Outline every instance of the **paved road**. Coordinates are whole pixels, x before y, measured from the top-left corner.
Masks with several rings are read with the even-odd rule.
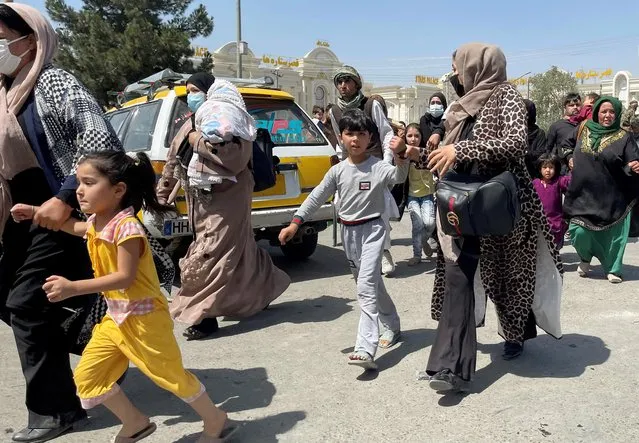
[[[323,232],[317,253],[306,263],[288,263],[273,249],[274,260],[291,275],[295,283],[269,310],[252,319],[240,323],[228,321],[215,339],[186,343],[181,336],[182,326],[175,327],[187,366],[199,376],[217,401],[236,419],[247,422],[234,441],[249,442],[341,442],[364,441],[405,442],[639,442],[639,377],[635,366],[639,352],[639,266],[639,244],[630,244],[626,254],[626,282],[617,286],[609,285],[598,266],[591,281],[576,276],[576,256],[571,246],[563,249],[567,272],[564,287],[563,316],[564,337],[560,342],[543,335],[527,344],[523,358],[509,363],[500,360],[502,345],[496,331],[494,313],[490,309],[486,327],[477,332],[480,343],[476,381],[470,394],[441,396],[416,379],[416,373],[424,368],[436,326],[429,314],[434,265],[430,261],[411,269],[404,262],[410,257],[409,220],[405,219],[394,231],[393,253],[399,263],[396,277],[386,281],[402,318],[404,342],[378,355],[379,373],[371,377],[346,364],[346,355],[353,347],[358,316],[354,286],[341,249],[331,247],[331,231]],[[159,429],[148,442],[193,442],[200,429],[197,417],[180,401],[153,385],[133,368],[123,387],[133,400],[158,423]],[[9,441],[11,432],[25,424],[24,387],[11,332],[6,326],[0,325],[0,393],[0,440]],[[86,429],[59,439],[65,442],[106,442],[117,432],[117,424],[105,409],[96,408]]]

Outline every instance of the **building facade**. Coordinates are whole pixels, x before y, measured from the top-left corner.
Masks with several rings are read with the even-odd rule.
[[[313,49],[301,58],[295,59],[265,55],[258,57],[248,48],[242,59],[242,78],[249,79],[262,79],[266,77],[270,78],[275,86],[293,95],[300,106],[310,113],[314,105],[325,107],[330,103],[335,103],[337,99],[337,91],[332,82],[333,74],[343,64],[324,42],[318,42],[318,46]],[[232,41],[211,53],[214,65],[213,71],[216,76],[235,78],[239,77],[237,70],[236,43]]]
[[[326,42],[317,42],[317,46],[300,58],[290,58],[267,55],[258,56],[247,48],[242,58],[242,79],[257,79],[270,78],[275,86],[293,95],[299,105],[310,114],[314,105],[324,106],[337,103],[338,94],[332,80],[334,74],[343,64]],[[392,86],[386,87],[375,87],[367,83],[363,87],[365,95],[377,94],[383,97],[387,103],[389,118],[395,121],[414,122],[418,121],[428,107],[428,101],[433,92],[442,90],[436,85],[420,85],[409,87]],[[230,42],[211,53],[214,65],[213,71],[216,76],[235,78],[239,77],[237,70],[236,42]],[[196,65],[208,49],[197,46],[193,60]]]

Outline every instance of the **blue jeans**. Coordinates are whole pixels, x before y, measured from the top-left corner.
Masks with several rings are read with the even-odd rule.
[[[432,235],[436,228],[435,209],[433,194],[423,197],[413,197],[409,196],[407,206],[410,213],[412,224],[412,233],[413,257],[422,257],[422,242],[428,240]]]

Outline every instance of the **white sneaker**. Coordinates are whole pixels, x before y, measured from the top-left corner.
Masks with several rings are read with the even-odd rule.
[[[395,271],[395,265],[393,261],[393,259],[389,250],[384,250],[382,260],[382,274],[389,276],[391,274]]]
[[[408,266],[414,266],[420,263],[421,263],[421,257],[418,257],[414,256],[407,260]]]
[[[579,276],[582,277],[587,277],[588,274],[590,270],[590,263],[585,262],[581,262],[578,266],[577,271]]]
[[[608,274],[607,277],[607,278],[610,283],[617,284],[622,283],[622,278],[616,275],[612,274]]]

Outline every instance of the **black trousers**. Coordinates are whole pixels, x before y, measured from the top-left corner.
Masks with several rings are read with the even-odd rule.
[[[75,297],[64,302],[55,304],[48,301],[42,287],[47,277],[57,275],[73,280],[92,278],[93,274],[86,246],[81,238],[32,226],[28,223],[17,224],[10,220],[3,234],[3,253],[0,259],[0,317],[12,327],[26,383],[26,403],[29,413],[29,428],[52,428],[67,424],[86,416],[77,396],[69,360],[69,352],[76,337],[70,336],[77,332],[64,327],[66,319],[73,315],[72,310],[85,309],[93,302],[94,297],[88,296]],[[14,197],[14,201],[30,204],[41,204],[47,196],[36,196],[33,190],[28,196]],[[35,189],[30,186],[25,189]]]
[[[475,237],[466,237],[463,242],[460,256],[456,263],[445,262],[445,293],[441,316],[437,329],[435,341],[431,350],[427,366],[427,374],[433,375],[440,371],[447,369],[467,382],[471,380],[476,368],[476,356],[477,348],[475,314],[474,278],[479,262],[480,247],[479,238]]]

